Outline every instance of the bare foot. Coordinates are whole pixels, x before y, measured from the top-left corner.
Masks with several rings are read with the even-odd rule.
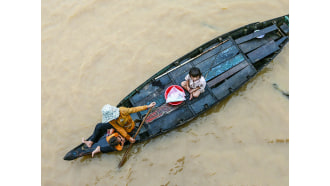
[[[98,147],[92,152],[92,158],[93,158],[95,154],[101,152],[100,150],[100,146],[96,146]]]
[[[91,141],[86,141],[83,137],[82,139],[82,143],[86,144],[86,146],[90,148],[93,144],[93,142]]]

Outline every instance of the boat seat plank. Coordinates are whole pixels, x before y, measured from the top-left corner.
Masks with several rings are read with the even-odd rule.
[[[206,75],[209,70],[210,72],[211,67],[212,67],[216,66],[225,61],[235,56],[239,51],[237,47],[235,46],[231,46],[218,54],[208,59],[202,63],[201,63],[195,66],[198,68],[199,68],[204,76]]]
[[[223,83],[211,89],[214,94],[218,100],[221,100],[222,99],[231,93],[229,90],[229,87],[230,89],[228,82],[227,84],[225,80]]]
[[[265,28],[260,30],[261,31],[251,33],[251,34],[241,37],[235,40],[236,43],[239,44],[243,43],[244,42],[248,41],[261,35],[264,35],[268,33],[278,29],[279,28],[275,25],[270,25],[272,26],[269,26]]]
[[[283,43],[287,38],[288,40],[288,36],[284,36],[286,37],[283,37],[280,39],[276,41],[276,45],[278,46]]]
[[[208,73],[206,78],[205,76],[205,80],[208,81],[212,79],[226,71],[240,63],[244,61],[244,56],[241,54],[239,54],[234,57],[222,63],[217,66],[213,67]]]
[[[205,76],[207,72],[208,71],[210,70],[212,63],[215,63],[213,62],[216,58],[216,55],[213,56],[202,63],[200,63],[197,65],[195,66],[198,68],[199,68],[203,76],[205,77]]]
[[[206,84],[210,87],[212,87],[219,83],[223,81],[227,78],[231,76],[244,68],[248,65],[248,62],[246,61],[243,62],[235,66],[224,73],[211,80]]]
[[[251,65],[249,65],[228,79],[227,80],[226,82],[230,84],[230,88],[233,90],[235,90],[237,89],[247,81],[254,75],[257,73],[256,69]]]
[[[239,47],[242,51],[243,53],[247,53],[258,48],[263,45],[271,41],[272,40],[277,40],[280,36],[276,34],[272,34],[268,37],[266,37],[266,36],[262,38],[255,38],[249,41],[243,43],[239,45]]]
[[[231,78],[226,79],[223,83],[211,89],[214,94],[217,98],[219,100],[223,99],[225,97],[231,93],[233,91],[237,89],[247,81],[255,74],[257,73],[256,69],[250,65],[246,66],[246,67],[230,77]]]
[[[220,52],[222,48],[221,45],[217,47],[212,50],[211,50],[191,61],[192,64],[195,65],[199,64],[199,63],[203,62],[209,58],[215,55]]]
[[[247,54],[247,55],[252,62],[253,63],[254,63],[260,60],[276,51],[280,49],[276,43],[273,40],[255,50]]]
[[[234,45],[232,41],[230,40],[224,43],[212,50],[199,57],[192,61],[193,65],[196,65],[205,60],[208,58],[209,58],[230,47]]]
[[[283,23],[280,27],[281,30],[286,34],[290,33],[289,32],[289,26],[285,23]]]
[[[217,55],[215,60],[212,66],[213,67],[218,66],[219,64],[224,62],[233,57],[240,52],[239,51],[239,50],[235,45],[228,48],[222,52]]]

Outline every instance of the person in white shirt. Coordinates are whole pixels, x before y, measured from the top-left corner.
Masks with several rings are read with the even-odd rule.
[[[185,81],[181,82],[181,86],[185,89],[190,93],[190,97],[189,100],[192,100],[194,96],[194,98],[200,97],[198,96],[205,91],[206,83],[205,79],[202,75],[199,68],[195,67],[192,67],[189,72],[189,74],[185,77]]]

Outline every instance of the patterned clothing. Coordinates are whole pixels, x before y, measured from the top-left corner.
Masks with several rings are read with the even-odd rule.
[[[119,110],[120,113],[118,118],[113,120],[109,122],[125,139],[129,140],[131,136],[127,133],[129,133],[134,129],[135,125],[135,124],[130,115],[132,113],[140,112],[141,111],[146,110],[149,108],[146,106],[140,106],[136,107],[128,108],[124,107],[120,107]]]

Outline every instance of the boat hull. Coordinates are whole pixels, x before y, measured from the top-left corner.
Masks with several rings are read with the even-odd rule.
[[[156,106],[150,113],[136,138],[137,143],[153,138],[176,128],[190,121],[205,112],[237,90],[252,78],[268,64],[278,55],[289,39],[289,15],[285,15],[277,18],[262,22],[258,22],[247,25],[217,37],[176,60],[158,72],[127,95],[117,106],[132,107],[148,104],[152,102],[156,102]],[[179,85],[192,67],[198,67],[207,81],[207,85],[204,92],[197,98],[190,100],[187,96],[185,101],[179,105],[173,105],[167,104],[164,97],[164,93],[169,86],[174,85]],[[102,137],[98,143],[94,144],[92,148],[88,148],[83,144],[81,144],[66,154],[64,160],[72,160],[85,155],[89,155],[95,149],[97,145],[107,145]],[[142,112],[131,114],[132,120],[141,121],[148,111],[142,111]],[[136,121],[136,127],[138,127],[140,123]],[[185,95],[189,96],[188,91]]]

